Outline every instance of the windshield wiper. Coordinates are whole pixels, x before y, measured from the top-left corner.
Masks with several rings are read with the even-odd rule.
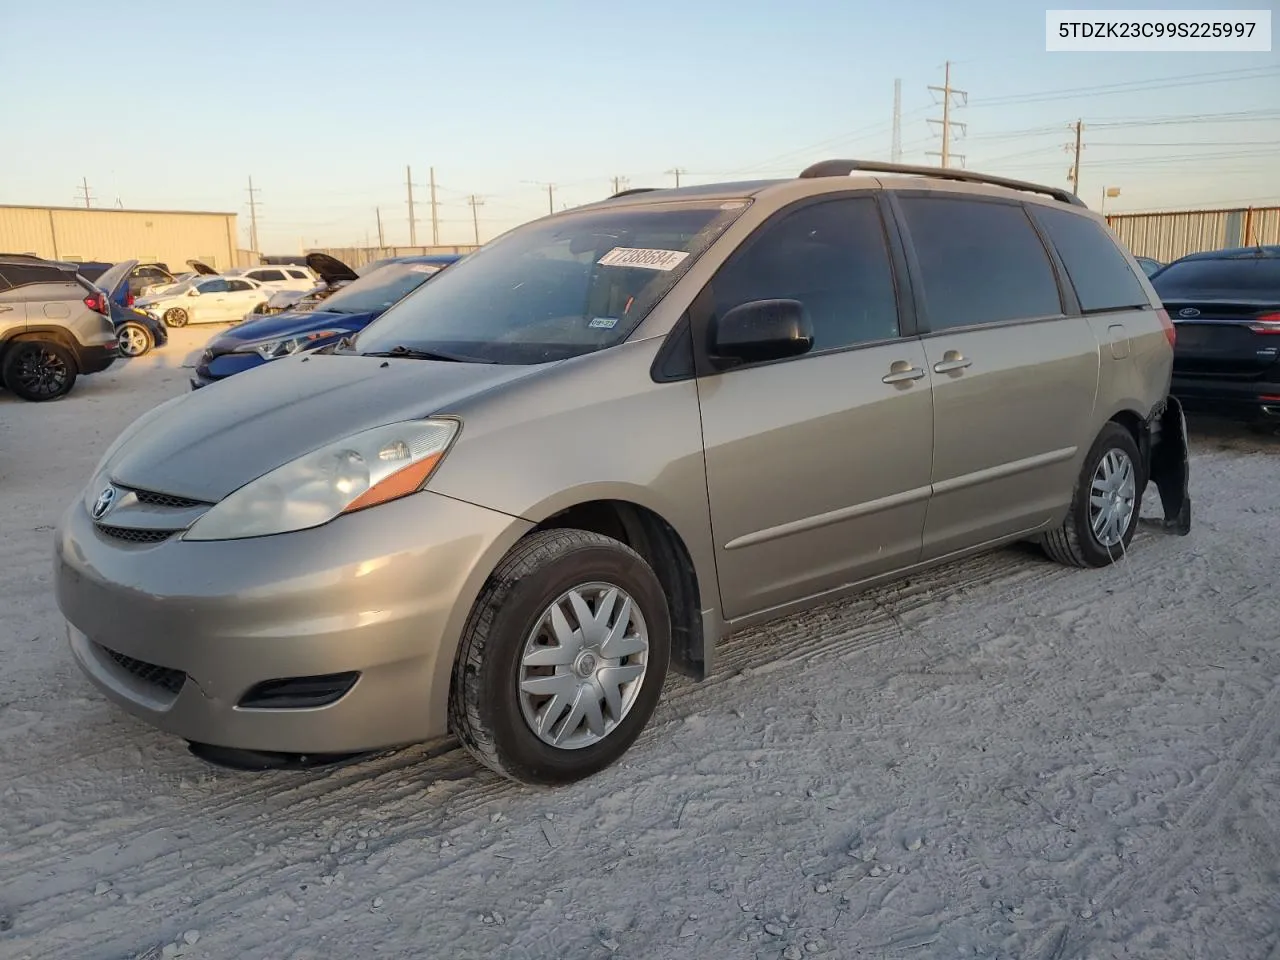
[[[363,353],[363,356],[413,359],[479,363],[492,363],[493,361],[435,351],[421,350],[402,345],[397,345],[389,350]]]

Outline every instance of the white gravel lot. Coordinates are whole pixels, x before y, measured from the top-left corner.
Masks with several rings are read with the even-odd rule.
[[[622,764],[574,787],[532,791],[495,778],[449,744],[408,749],[327,770],[246,774],[215,769],[106,702],[77,672],[50,587],[52,528],[108,443],[133,417],[187,387],[183,363],[215,330],[181,330],[166,349],[81,381],[67,400],[42,406],[0,396],[0,958],[547,958],[1128,958],[1280,958],[1280,446],[1227,426],[1193,425],[1194,532],[1184,539],[1143,528],[1124,562],[1108,571],[1070,571],[1019,548],[941,570],[730,639],[713,680],[698,686],[673,677],[656,719]]]

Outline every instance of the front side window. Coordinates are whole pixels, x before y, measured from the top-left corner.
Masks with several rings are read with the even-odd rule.
[[[747,207],[748,200],[648,204],[590,209],[535,222],[514,230],[438,274],[392,308],[358,335],[351,349],[365,354],[396,350],[448,355],[452,358],[509,364],[543,363],[585,354],[621,343],[667,293],[696,260]]]
[[[1094,312],[1147,306],[1149,302],[1146,293],[1133,270],[1104,227],[1085,216],[1067,210],[1036,206],[1033,215],[1042,227],[1060,256],[1083,311]]]
[[[196,289],[203,295],[229,292],[229,282],[223,278],[217,278],[201,282]]]
[[[831,200],[808,205],[767,223],[734,254],[711,281],[717,318],[743,303],[765,299],[793,299],[803,303],[814,327],[814,352],[893,338],[900,333],[894,282],[883,223],[875,200],[869,197]]]
[[[947,197],[899,197],[911,241],[919,263],[929,329],[935,331],[1008,321],[1062,315],[1062,304],[1051,263],[1033,226],[1020,205]]]

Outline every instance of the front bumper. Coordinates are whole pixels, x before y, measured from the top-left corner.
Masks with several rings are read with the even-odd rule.
[[[430,739],[447,732],[447,701],[454,653],[469,609],[497,559],[532,526],[526,522],[427,491],[296,533],[234,541],[188,542],[174,537],[152,545],[124,542],[100,532],[79,500],[64,514],[55,538],[56,600],[68,624],[72,652],[84,672],[111,699],[152,725],[191,741],[248,750],[311,754],[356,752]],[[360,674],[351,690],[329,705],[282,709],[239,706],[244,695],[265,681],[353,672]]]
[[[190,382],[193,390],[268,363],[260,354],[247,352],[243,353],[233,352],[212,355],[208,351],[201,356]]]
[[[1178,397],[1187,411],[1214,414],[1240,420],[1280,420],[1280,379],[1280,375],[1273,375],[1262,381],[1218,379],[1178,376],[1175,372],[1169,392]]]

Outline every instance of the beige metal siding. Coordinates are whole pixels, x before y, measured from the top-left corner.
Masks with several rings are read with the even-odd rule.
[[[0,252],[31,253],[50,258],[114,262],[132,258],[163,261],[175,269],[185,269],[186,259],[212,257],[214,267],[221,269],[236,265],[236,214],[174,211],[142,211],[111,209],[47,208],[0,206]]]
[[[1135,255],[1150,257],[1166,263],[1190,253],[1258,244],[1269,245],[1280,244],[1280,207],[1184,211],[1156,213],[1109,215],[1107,220],[1115,234]]]
[[[376,260],[393,257],[456,254],[467,254],[479,248],[473,244],[455,245],[366,247],[311,248],[306,251],[326,254],[335,258],[350,266],[354,269]]]

